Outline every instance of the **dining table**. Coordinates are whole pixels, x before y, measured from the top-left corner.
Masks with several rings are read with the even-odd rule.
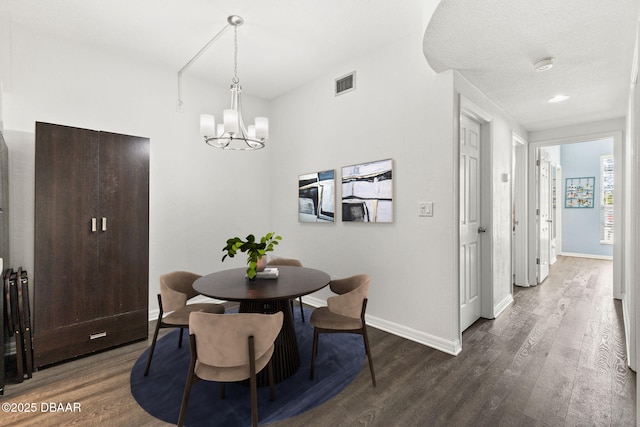
[[[220,300],[239,302],[239,313],[260,313],[271,314],[282,311],[284,315],[282,328],[274,344],[274,352],[272,360],[274,372],[274,382],[279,383],[293,375],[300,366],[300,354],[297,341],[293,315],[289,301],[319,290],[328,285],[331,279],[328,273],[315,269],[305,267],[277,265],[278,275],[274,278],[258,278],[252,281],[246,278],[246,268],[237,268],[219,271],[201,277],[194,282],[193,287],[200,294]],[[268,385],[268,377],[265,369],[257,375],[258,385],[263,386]]]

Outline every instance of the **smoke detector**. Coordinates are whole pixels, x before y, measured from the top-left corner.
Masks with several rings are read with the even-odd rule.
[[[549,57],[537,61],[533,64],[536,71],[544,71],[548,70],[552,68],[554,64],[554,58],[550,57]]]

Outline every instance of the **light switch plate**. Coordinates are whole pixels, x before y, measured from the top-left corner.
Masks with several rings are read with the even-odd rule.
[[[420,202],[419,205],[419,216],[424,217],[432,217],[433,215],[433,202]]]

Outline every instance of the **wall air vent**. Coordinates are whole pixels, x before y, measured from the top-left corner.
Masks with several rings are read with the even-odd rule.
[[[335,80],[335,96],[340,95],[345,93],[351,91],[355,90],[355,71],[344,76],[340,77]]]

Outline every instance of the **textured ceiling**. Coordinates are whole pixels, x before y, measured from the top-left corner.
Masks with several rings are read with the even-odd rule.
[[[640,7],[639,0],[617,0],[613,1],[591,0],[512,0],[506,1],[484,0],[444,0],[437,8],[426,30],[424,40],[424,52],[431,66],[437,71],[454,68],[495,101],[517,121],[530,131],[624,116],[626,111],[635,36]],[[541,73],[534,70],[533,62],[546,57],[555,57],[555,66],[550,70]],[[547,100],[558,94],[569,95],[569,100],[550,105]]]
[[[308,81],[337,69],[351,58],[364,55],[407,36],[422,38],[425,56],[435,71],[455,68],[530,131],[581,122],[624,116],[626,108],[634,38],[640,9],[640,0],[443,0],[424,33],[423,3],[432,3],[436,0],[182,0],[0,0],[0,23],[11,21],[46,34],[155,64],[177,73],[201,47],[225,26],[227,16],[237,14],[244,18],[246,24],[239,28],[239,75],[244,92],[270,100]],[[204,78],[222,85],[229,85],[233,72],[233,32],[230,28],[185,73],[185,78]],[[546,56],[556,57],[556,66],[547,73],[535,73],[531,62]],[[549,105],[545,100],[559,93],[570,95],[569,101]]]
[[[97,48],[115,51],[141,60],[150,61],[177,72],[216,34],[226,26],[228,15],[240,15],[246,23],[238,29],[238,73],[244,92],[267,99],[271,99],[317,77],[356,56],[361,56],[413,33],[419,41],[423,30],[422,13],[422,0],[403,0],[397,3],[386,0],[60,0],[0,0],[0,14],[22,25]],[[228,86],[233,75],[233,30],[230,26],[184,74],[185,79],[196,76]]]

